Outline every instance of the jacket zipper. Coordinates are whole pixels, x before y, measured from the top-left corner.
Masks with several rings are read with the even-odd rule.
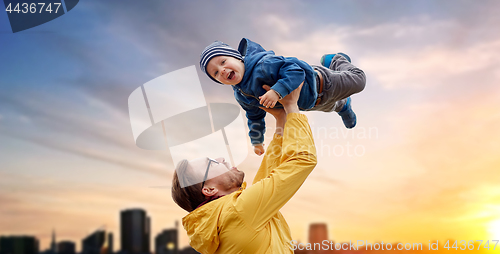
[[[258,98],[252,95],[247,94],[245,93],[240,89],[238,89],[240,93],[241,93],[247,97],[252,97],[260,101]]]

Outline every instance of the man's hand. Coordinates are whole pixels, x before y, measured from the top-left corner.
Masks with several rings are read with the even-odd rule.
[[[303,81],[300,86],[289,94],[280,100],[279,101],[283,106],[287,114],[290,113],[298,113],[300,112],[297,104],[300,94],[300,92],[304,83]],[[270,92],[271,92],[270,86],[266,85],[263,85],[263,88],[268,91],[266,94]]]
[[[260,156],[260,155],[264,154],[265,150],[263,146],[265,145],[262,144],[260,145],[258,145],[254,146],[254,153]]]
[[[269,113],[275,117],[275,119],[285,118],[286,120],[286,114],[283,108],[267,108],[259,107],[262,109],[268,113]]]
[[[259,97],[260,101],[260,104],[267,108],[273,108],[276,104],[278,102],[279,96],[276,91],[275,91],[271,89],[267,90],[266,88],[267,92],[264,95]]]
[[[283,132],[286,121],[286,113],[284,109],[282,108],[267,108],[259,107],[268,113],[272,114],[275,117],[276,121],[276,128],[275,133],[279,135],[283,136]]]

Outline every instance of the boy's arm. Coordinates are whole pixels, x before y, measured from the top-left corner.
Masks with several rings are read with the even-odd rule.
[[[265,120],[266,112],[258,107],[253,106],[244,102],[240,100],[237,100],[241,107],[245,110],[248,122],[249,131],[249,135],[252,145],[253,146],[262,145],[264,141],[265,125]]]
[[[276,72],[276,68],[279,68],[278,72],[277,81],[272,87],[272,90],[276,91],[282,98],[286,96],[291,92],[298,88],[301,83],[304,82],[306,75],[304,70],[297,64],[289,59],[282,57],[276,56],[274,57],[270,57],[263,62],[262,66],[262,71],[268,75]]]

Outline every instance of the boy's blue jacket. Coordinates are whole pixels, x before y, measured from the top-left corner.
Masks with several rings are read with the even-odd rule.
[[[267,51],[260,45],[243,37],[239,45],[238,50],[244,58],[244,63],[245,71],[242,80],[239,84],[233,86],[234,94],[237,101],[246,112],[246,116],[248,120],[249,134],[251,141],[253,145],[262,144],[264,140],[265,127],[265,123],[264,119],[266,112],[260,108],[259,97],[265,94],[266,90],[261,87],[268,84],[274,90],[284,97],[297,88],[303,81],[304,83],[299,97],[298,105],[301,110],[306,110],[314,107],[317,98],[316,73],[310,65],[294,57],[290,57],[276,56],[273,51]],[[275,107],[283,107],[278,102]]]

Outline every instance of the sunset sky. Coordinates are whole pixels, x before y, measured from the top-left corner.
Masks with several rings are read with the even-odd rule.
[[[316,65],[324,53],[347,52],[355,65],[365,71],[367,78],[366,90],[352,97],[352,106],[358,117],[358,125],[352,130],[345,129],[338,115],[318,112],[307,112],[318,151],[318,165],[299,191],[282,210],[296,240],[307,242],[308,224],[315,222],[327,222],[331,241],[359,240],[393,242],[427,242],[431,240],[500,240],[500,24],[500,1],[444,1],[440,0],[386,1],[193,1],[85,0],[63,16],[40,26],[13,34],[5,11],[0,13],[0,235],[33,235],[39,237],[41,250],[49,246],[52,229],[56,230],[59,240],[73,240],[80,246],[81,240],[103,224],[115,234],[115,250],[119,249],[119,213],[123,208],[145,208],[152,221],[152,238],[165,228],[170,228],[187,213],[173,203],[169,187],[174,168],[164,151],[148,151],[136,147],[130,125],[127,100],[130,93],[143,84],[161,75],[192,65],[196,65],[207,103],[236,103],[230,88],[214,84],[198,67],[200,53],[211,41],[220,40],[236,47],[243,36],[282,56],[292,56]],[[247,182],[251,183],[262,158],[252,153],[238,167],[247,173]],[[183,229],[180,233],[180,246],[189,244]],[[273,130],[269,127],[265,143],[269,144]],[[268,126],[273,126],[273,118],[267,117]]]

